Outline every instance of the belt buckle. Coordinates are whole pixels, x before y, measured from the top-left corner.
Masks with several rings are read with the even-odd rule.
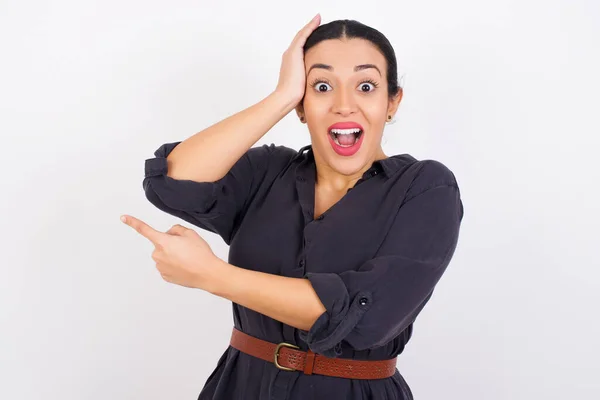
[[[296,369],[292,368],[285,367],[279,364],[278,361],[279,352],[281,348],[282,347],[286,347],[294,349],[299,349],[299,347],[288,343],[282,342],[277,345],[275,350],[274,353],[274,363],[276,366],[278,368],[285,371],[296,371]]]

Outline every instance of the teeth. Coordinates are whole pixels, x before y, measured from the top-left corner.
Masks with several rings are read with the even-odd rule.
[[[340,134],[353,134],[357,133],[361,131],[359,128],[353,128],[351,129],[333,129],[330,131],[331,133]]]

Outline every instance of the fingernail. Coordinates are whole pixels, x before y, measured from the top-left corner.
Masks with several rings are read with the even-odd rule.
[[[319,14],[318,12],[315,16],[314,18],[313,16],[313,20],[318,19],[316,18],[320,15]]]
[[[125,223],[126,221],[126,217],[124,216],[122,216],[120,217],[121,221]]]

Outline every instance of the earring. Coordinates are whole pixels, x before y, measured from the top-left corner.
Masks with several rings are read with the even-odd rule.
[[[301,118],[300,116],[300,121],[303,122],[305,121],[303,120],[305,120],[303,116]]]
[[[386,122],[386,123],[391,124],[395,123],[395,119],[392,120],[392,116],[390,115],[389,114]]]

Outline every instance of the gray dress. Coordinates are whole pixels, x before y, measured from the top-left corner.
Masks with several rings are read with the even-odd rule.
[[[395,155],[373,163],[358,182],[335,204],[317,219],[313,218],[315,199],[316,165],[310,144],[298,150],[272,144],[253,147],[217,182],[199,182],[168,178],[166,157],[179,142],[163,144],[145,164],[144,188],[147,199],[158,208],[197,227],[220,235],[230,247],[228,262],[242,268],[291,277],[309,279],[326,309],[309,331],[300,330],[232,302],[234,326],[245,333],[273,343],[287,342],[326,356],[364,360],[382,360],[399,356],[410,339],[416,317],[431,297],[435,286],[446,269],[456,248],[463,211],[460,193],[454,174],[441,162],[433,160],[418,160],[408,154]],[[411,390],[398,370],[390,379],[358,380],[280,370],[273,364],[246,354],[228,345],[199,394],[198,400],[286,400],[413,399]]]

